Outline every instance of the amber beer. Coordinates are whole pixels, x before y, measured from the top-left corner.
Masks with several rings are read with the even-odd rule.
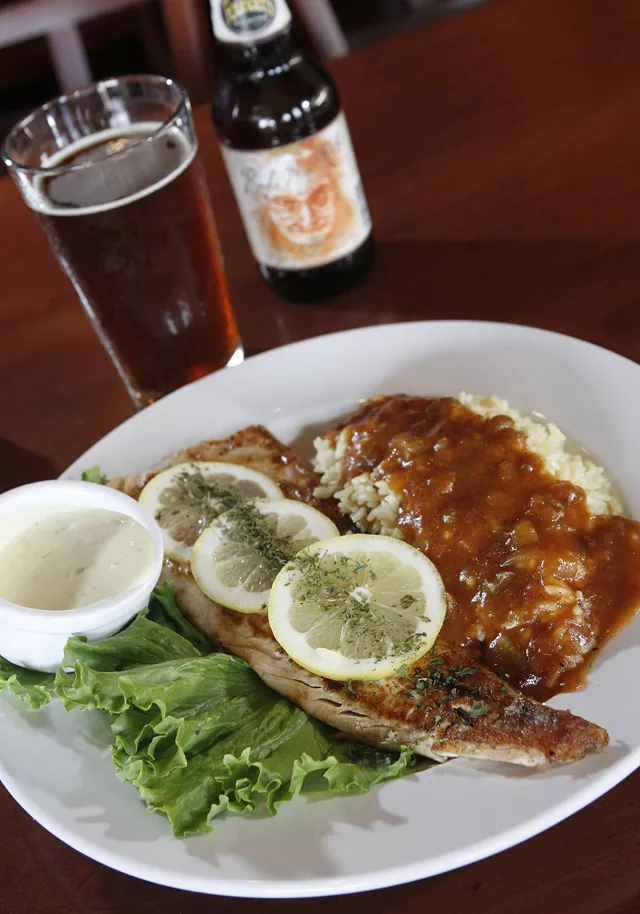
[[[184,117],[173,126],[161,121],[146,121],[94,132],[49,155],[29,186],[27,200],[41,222],[62,265],[72,281],[95,328],[138,404],[145,405],[166,393],[242,357],[239,336],[231,308],[221,262],[216,230],[195,142],[184,130]]]
[[[223,155],[254,256],[265,279],[284,298],[303,301],[325,298],[345,291],[362,280],[372,264],[373,250],[371,220],[350,136],[334,82],[328,72],[306,54],[295,39],[288,5],[282,0],[211,0],[213,27],[216,40],[218,80],[212,109]]]

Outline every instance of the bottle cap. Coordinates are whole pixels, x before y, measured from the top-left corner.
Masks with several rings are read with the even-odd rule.
[[[291,22],[291,14],[285,0],[211,0],[211,8],[214,36],[218,41],[228,44],[256,44],[268,40],[288,28]]]

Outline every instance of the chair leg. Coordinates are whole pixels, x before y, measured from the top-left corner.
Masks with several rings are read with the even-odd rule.
[[[178,79],[187,90],[193,103],[204,102],[210,98],[213,84],[213,64],[210,26],[204,4],[199,0],[163,0],[162,5],[163,19],[170,49]]]
[[[132,8],[133,16],[135,21],[137,34],[144,51],[147,71],[153,73],[169,74],[171,69],[171,60],[168,43],[160,21],[155,15],[155,11],[149,3],[143,3]]]
[[[64,94],[93,81],[89,63],[78,25],[70,25],[49,33],[46,37],[53,62],[54,70],[60,89]]]
[[[332,58],[343,56],[349,52],[348,42],[329,0],[293,0],[293,5],[303,21],[317,50],[323,57]]]

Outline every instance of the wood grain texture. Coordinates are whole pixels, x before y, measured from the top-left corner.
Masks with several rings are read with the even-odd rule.
[[[280,302],[261,281],[252,260],[204,107],[197,115],[202,154],[206,164],[232,292],[246,345],[253,351],[344,328],[416,318],[476,318],[511,321],[563,331],[599,343],[640,362],[640,57],[637,46],[640,6],[632,0],[494,0],[467,13],[353,54],[332,66],[345,105],[373,215],[378,251],[373,274],[361,288],[331,302],[301,306]],[[441,910],[479,914],[635,914],[640,908],[640,774],[636,774],[588,809],[523,845],[449,875],[367,896],[303,902],[256,902],[207,898],[148,885],[102,867],[64,846],[32,822],[0,788],[0,914],[190,914],[212,910],[224,914],[258,909],[264,913],[365,911],[371,904],[380,912]],[[0,479],[4,487],[55,474],[132,411],[128,398],[32,217],[7,179],[0,180]]]

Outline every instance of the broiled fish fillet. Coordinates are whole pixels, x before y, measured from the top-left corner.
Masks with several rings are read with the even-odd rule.
[[[320,677],[299,667],[281,648],[271,632],[267,617],[262,614],[243,614],[217,606],[201,592],[188,572],[167,562],[162,576],[173,583],[179,605],[197,628],[229,652],[244,659],[269,687],[280,693],[314,717],[367,744],[398,751],[404,744],[420,755],[440,759],[451,757],[475,757],[532,766],[553,762],[567,763],[582,758],[586,753],[603,749],[608,743],[607,731],[566,711],[554,710],[520,694],[483,666],[468,663],[464,652],[437,642],[434,650],[407,670],[406,675],[373,682],[339,682]]]
[[[264,615],[246,615],[218,607],[199,590],[188,570],[166,561],[163,576],[174,584],[176,596],[185,615],[205,634],[229,652],[244,659],[268,685],[318,719],[363,742],[388,749],[399,749],[405,744],[419,754],[439,759],[462,756],[506,761],[529,766],[577,760],[590,751],[600,751],[609,741],[605,730],[565,711],[556,711],[521,695],[484,667],[471,662],[465,652],[441,643],[403,674],[382,681],[346,684],[320,677],[299,667],[279,646]],[[319,479],[308,464],[261,427],[251,427],[220,441],[208,441],[176,453],[149,470],[111,480],[110,485],[136,497],[152,475],[174,464],[194,460],[225,460],[261,470],[283,488],[286,495],[309,503],[332,515],[336,503],[312,495]]]

